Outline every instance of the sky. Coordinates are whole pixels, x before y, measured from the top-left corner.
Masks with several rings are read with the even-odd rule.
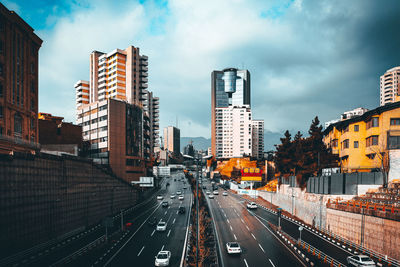
[[[91,0],[56,1],[46,0],[0,0],[8,9],[16,11],[23,19],[35,29],[35,33],[44,41],[39,53],[39,111],[65,117],[65,121],[75,122],[75,93],[74,84],[79,80],[89,80],[89,55],[94,50],[109,52],[117,48],[124,49],[131,45],[140,48],[141,54],[149,56],[149,89],[160,98],[160,128],[178,123],[182,136],[201,136],[209,138],[211,131],[211,71],[233,66],[251,72],[251,95],[253,118],[265,119],[265,130],[282,133],[286,130],[306,132],[313,118],[317,115],[321,122],[339,118],[343,112],[359,107],[371,109],[379,107],[379,76],[392,67],[400,65],[400,1],[394,0],[381,1],[377,0],[217,0],[143,0],[139,1]]]

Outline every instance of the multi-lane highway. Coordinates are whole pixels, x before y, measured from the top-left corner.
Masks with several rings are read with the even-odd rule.
[[[154,266],[155,257],[160,250],[166,250],[171,251],[171,257],[170,266],[179,266],[181,261],[186,234],[189,213],[192,202],[192,194],[189,185],[182,172],[174,173],[162,183],[162,188],[157,194],[163,196],[164,200],[157,200],[155,194],[151,199],[136,217],[131,220],[132,224],[129,237],[125,238],[116,249],[115,249],[105,257],[101,255],[103,259],[101,263],[96,259],[91,259],[100,263],[97,265],[114,266]],[[150,225],[149,221],[155,217],[159,221],[161,220],[167,222],[166,231],[160,232],[156,230],[156,225]],[[177,191],[181,191],[184,196],[184,200],[178,200]],[[178,209],[183,206],[186,210],[185,214],[178,213]],[[162,201],[168,201],[168,208],[161,205]],[[172,194],[176,195],[174,199],[169,198]],[[167,181],[170,185],[166,186]]]
[[[295,254],[294,254],[280,241],[274,235],[256,216],[247,210],[246,205],[243,200],[235,198],[230,192],[227,197],[222,195],[223,190],[219,188],[219,194],[214,196],[214,200],[206,197],[210,207],[216,228],[221,257],[221,266],[243,266],[248,267],[257,266],[305,266]],[[239,242],[243,252],[238,256],[229,255],[226,250],[226,242]],[[210,184],[203,182],[203,185],[206,185],[208,190],[212,192]]]

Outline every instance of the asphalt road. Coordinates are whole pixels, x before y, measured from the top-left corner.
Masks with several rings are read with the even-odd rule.
[[[248,211],[243,200],[237,199],[229,193],[227,197],[222,195],[223,190],[219,188],[219,195],[214,196],[214,200],[206,197],[211,209],[218,236],[218,240],[221,251],[222,262],[221,266],[229,267],[234,266],[256,267],[261,266],[304,266],[293,253],[275,237],[272,232],[255,217],[252,213]],[[241,255],[229,255],[226,251],[226,242],[238,241],[243,251]],[[207,189],[211,191],[211,185],[203,182]]]
[[[148,210],[148,215],[142,218],[144,223],[127,243],[123,245],[122,249],[118,253],[114,255],[108,266],[154,266],[155,257],[160,250],[167,250],[171,251],[171,259],[170,266],[179,266],[181,260],[186,232],[189,213],[192,198],[192,194],[189,186],[182,172],[171,174],[171,178],[166,180],[171,185],[159,193],[164,196],[164,200],[168,200],[169,204],[168,209],[161,206],[161,200],[156,201],[156,196],[152,197],[155,199],[149,205],[159,203],[155,207],[153,206],[154,211]],[[158,220],[167,221],[167,230],[163,232],[159,232],[155,231],[155,226],[148,225],[146,220],[155,216]],[[183,192],[185,199],[183,200],[174,199],[170,199],[170,194],[175,194],[179,190]],[[181,206],[186,207],[186,213],[182,214],[178,214],[178,208]],[[186,182],[186,190],[183,189],[183,183],[180,178]],[[177,181],[173,181],[176,177]]]
[[[354,255],[345,249],[337,245],[330,242],[323,238],[306,228],[303,229],[301,239],[310,244],[316,248],[340,262],[343,266],[347,264],[346,256]],[[295,224],[295,223],[284,218],[281,218],[281,224],[282,230],[294,238],[298,240],[300,234],[298,229],[299,225]],[[276,215],[264,209],[258,208],[259,209],[252,211],[263,219],[269,221],[274,224],[278,226],[278,219]],[[236,194],[231,194],[237,201],[242,200]]]

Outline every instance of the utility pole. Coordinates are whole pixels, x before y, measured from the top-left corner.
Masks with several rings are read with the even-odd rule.
[[[196,254],[196,266],[198,267],[199,257],[199,193],[198,186],[199,188],[199,158],[197,158],[196,161],[197,168],[196,183],[196,201],[197,219],[197,236],[196,241],[197,245]]]

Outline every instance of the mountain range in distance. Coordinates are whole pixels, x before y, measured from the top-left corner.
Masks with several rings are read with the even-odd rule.
[[[200,150],[207,151],[208,147],[211,147],[211,138],[208,139],[203,137],[181,137],[180,142],[180,148],[181,152],[183,152],[183,148],[187,145],[192,141],[195,150]],[[283,136],[283,133],[272,132],[270,131],[265,131],[264,134],[264,151],[268,151],[275,150],[275,144],[280,144],[280,138],[284,137]]]

